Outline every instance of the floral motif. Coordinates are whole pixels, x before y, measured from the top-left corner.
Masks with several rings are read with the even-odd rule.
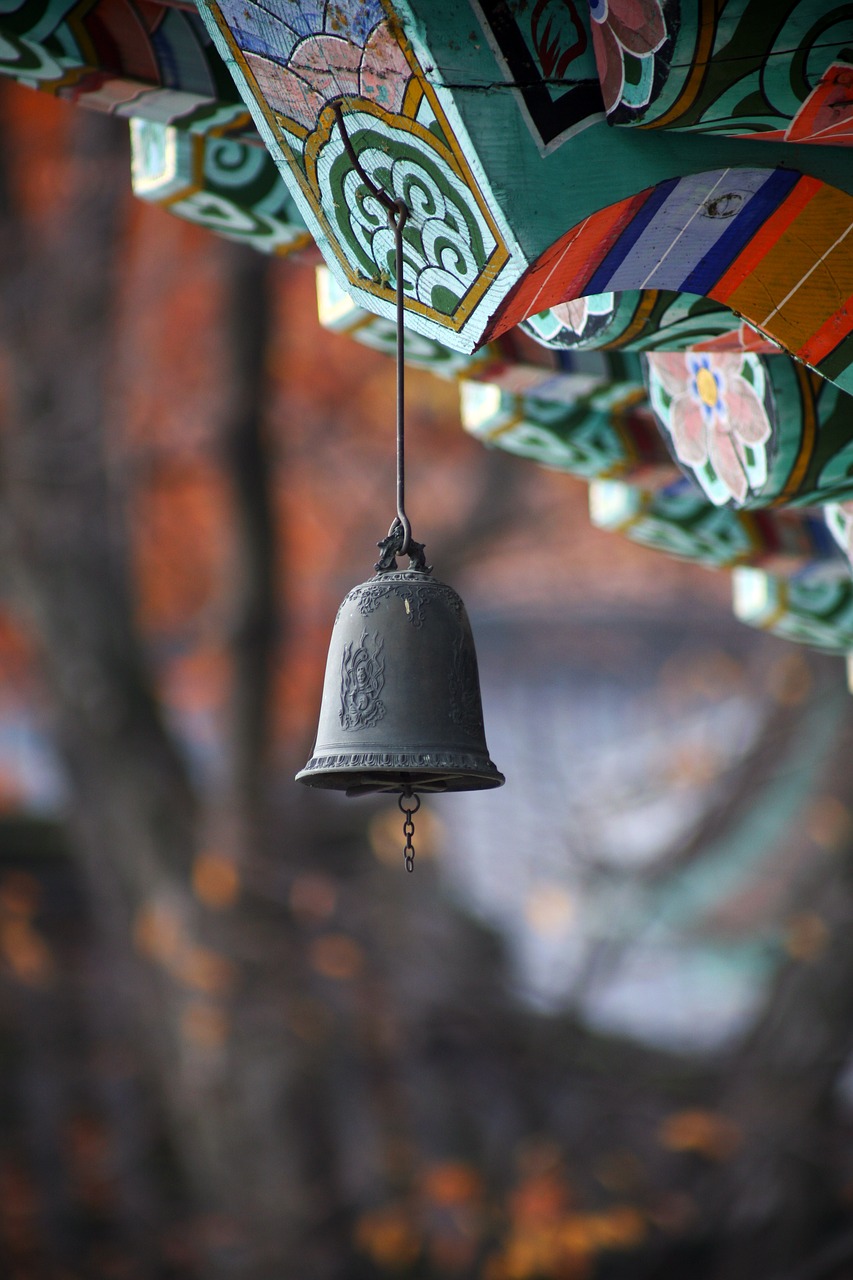
[[[853,67],[847,62],[834,62],[824,72],[817,84],[802,103],[786,128],[774,129],[739,135],[746,138],[765,141],[784,141],[839,146],[853,146]]]
[[[530,18],[530,32],[535,53],[544,79],[557,80],[565,78],[572,63],[582,55],[587,47],[587,39],[582,18],[573,5],[562,0],[538,0]]]
[[[612,291],[600,294],[590,295],[560,303],[537,315],[532,316],[522,323],[523,330],[544,346],[573,347],[585,342],[591,338],[598,338],[602,330],[610,323],[614,310],[616,296]]]
[[[367,36],[363,46],[339,35],[326,32],[314,33],[301,40],[292,51],[286,66],[254,52],[246,52],[246,58],[268,102],[274,109],[308,129],[314,128],[320,112],[327,102],[336,97],[367,100],[390,112],[399,112],[412,73],[404,53],[395,39],[387,22],[377,24]]]
[[[654,67],[654,55],[668,38],[660,0],[590,0],[593,42],[606,113],[611,114],[622,102],[634,109],[647,105],[651,97]]]
[[[583,297],[554,306],[552,311],[556,319],[560,321],[562,327],[578,335],[582,333],[586,325],[589,313],[587,298]]]
[[[676,459],[692,469],[703,489],[717,506],[732,500],[743,505],[749,494],[767,480],[767,450],[763,447],[772,435],[771,424],[763,403],[764,376],[759,359],[745,354],[680,353],[668,352],[648,354],[651,404],[657,416],[671,436]]]
[[[835,62],[824,72],[818,84],[796,113],[784,135],[787,141],[819,143],[829,145],[850,145],[853,140],[853,68],[847,63]]]

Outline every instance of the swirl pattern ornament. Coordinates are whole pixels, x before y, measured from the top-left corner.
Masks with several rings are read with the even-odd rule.
[[[341,666],[341,698],[340,721],[343,728],[349,730],[367,728],[377,723],[384,717],[386,709],[379,696],[385,684],[384,642],[377,636],[370,636],[364,633],[358,646],[351,642],[344,648]]]
[[[19,79],[26,83],[34,82],[40,87],[49,86],[51,82],[61,83],[67,71],[41,44],[6,29],[0,37],[0,74]]]
[[[168,208],[171,213],[265,252],[281,255],[306,247],[311,239],[298,210],[273,161],[265,149],[249,144],[239,137],[221,137],[155,121],[136,118],[130,119],[133,192],[141,198]],[[238,129],[247,117],[242,113],[243,121],[236,115],[230,127]]]
[[[381,578],[374,583],[367,584],[351,592],[347,598],[350,603],[357,603],[359,611],[363,616],[370,615],[382,604],[388,601],[392,595],[403,601],[406,614],[415,627],[420,627],[423,623],[423,609],[425,602],[424,588],[386,584]],[[410,578],[406,577],[401,580],[408,583]]]
[[[431,130],[403,117],[383,118],[382,123],[367,109],[347,114],[347,131],[361,163],[371,180],[394,198],[405,202],[410,211],[404,232],[404,288],[407,297],[438,317],[453,318],[462,307],[497,247],[495,237],[466,185]],[[394,236],[385,211],[352,168],[338,130],[333,130],[317,155],[316,176],[323,207],[338,210],[337,231],[361,273],[374,282],[395,284]],[[389,155],[387,125],[395,126],[393,153]]]

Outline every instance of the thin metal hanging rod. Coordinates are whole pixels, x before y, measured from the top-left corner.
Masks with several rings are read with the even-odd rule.
[[[408,554],[412,542],[410,522],[405,511],[405,398],[404,367],[405,363],[403,253],[403,229],[410,212],[404,201],[394,199],[371,179],[363,167],[349,137],[340,103],[335,102],[333,106],[347,156],[364,184],[386,211],[388,222],[394,233],[395,247],[396,309],[396,504],[397,516],[389,531],[389,537],[399,530],[400,542],[396,552],[401,555]]]

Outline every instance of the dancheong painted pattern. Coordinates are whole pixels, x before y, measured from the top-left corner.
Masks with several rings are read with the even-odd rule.
[[[849,561],[853,515],[853,176],[853,5],[794,0],[762,5],[725,0],[204,0],[171,4],[152,0],[12,0],[0,10],[0,71],[25,84],[129,119],[133,144],[133,188],[139,196],[266,252],[322,255],[317,296],[322,323],[383,350],[393,348],[394,254],[386,213],[350,161],[338,116],[370,181],[407,204],[403,273],[409,359],[459,383],[462,424],[484,442],[589,480],[593,521],[674,554],[735,571],[735,610],[745,621],[843,653],[852,649]]]

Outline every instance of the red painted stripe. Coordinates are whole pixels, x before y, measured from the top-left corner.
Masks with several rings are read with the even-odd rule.
[[[826,184],[807,175],[799,180],[785,200],[747,244],[729,269],[712,288],[709,295],[721,302],[725,302],[754,270],[765,255],[777,242],[810,202]]]
[[[808,364],[814,366],[827,357],[853,330],[853,297],[829,317],[803,346],[796,351],[796,356]]]
[[[547,249],[525,274],[508,295],[498,313],[492,320],[482,341],[493,339],[529,316],[565,300],[583,296],[583,288],[599,264],[651,193],[651,189],[597,212],[573,228]]]

